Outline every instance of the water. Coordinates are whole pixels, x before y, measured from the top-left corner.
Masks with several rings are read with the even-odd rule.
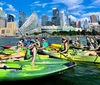
[[[55,75],[42,78],[38,79],[24,81],[14,82],[6,82],[0,83],[0,85],[2,84],[4,85],[6,83],[10,85],[13,85],[15,83],[19,84],[20,83],[24,83],[28,84],[30,83],[40,85],[100,85],[100,66],[99,64],[89,63],[78,63],[77,61],[77,66],[73,68],[60,73]],[[16,44],[19,39],[19,38],[10,37],[6,37],[4,38],[0,38],[0,44],[3,45],[9,45],[13,46],[11,45],[16,45]],[[52,37],[47,39],[49,43],[49,44],[54,43],[60,43],[61,38],[57,37],[57,38]],[[85,44],[85,39],[83,35],[81,38],[80,36],[80,40],[84,43],[82,44]],[[73,41],[75,39],[74,36],[72,37]]]

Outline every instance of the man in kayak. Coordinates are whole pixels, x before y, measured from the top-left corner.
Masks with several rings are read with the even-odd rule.
[[[48,43],[45,37],[43,37],[42,40],[42,47],[39,49],[43,49],[47,50],[48,48]]]
[[[29,36],[25,44],[25,45],[27,48],[30,44],[31,38]]]

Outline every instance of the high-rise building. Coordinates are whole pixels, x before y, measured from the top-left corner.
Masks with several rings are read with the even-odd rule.
[[[96,15],[91,15],[90,17],[91,23],[97,23],[97,20]]]
[[[100,14],[98,17],[98,23],[100,26]]]
[[[66,17],[64,11],[61,11],[61,26],[66,26]]]
[[[81,28],[81,21],[78,22],[78,27]]]
[[[0,11],[0,17],[5,18],[5,13],[1,8]]]
[[[26,15],[23,11],[19,11],[19,28],[23,25],[26,20]]]
[[[10,22],[14,22],[14,16],[11,14],[7,14],[7,21]]]
[[[69,21],[70,23],[69,18],[69,14],[68,9],[67,7],[65,11],[66,21],[66,25],[69,26],[70,26],[70,24]]]
[[[71,25],[71,18],[68,18],[69,24],[70,27]]]
[[[60,26],[60,22],[59,11],[57,8],[53,8],[53,14],[52,21],[53,25],[58,26]]]
[[[1,17],[0,18],[0,28],[6,27],[6,25],[5,18]]]
[[[48,18],[48,16],[44,14],[42,16],[42,26],[47,26]]]
[[[0,28],[2,28],[6,26],[6,24],[5,19],[6,21],[5,17],[5,13],[1,8],[0,10]]]

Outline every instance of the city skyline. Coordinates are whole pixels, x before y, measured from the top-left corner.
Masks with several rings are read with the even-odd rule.
[[[100,16],[100,10],[99,8],[100,0],[91,0],[87,2],[87,0],[48,0],[50,1],[42,0],[43,1],[39,0],[30,0],[26,1],[22,0],[20,1],[18,0],[14,1],[10,0],[6,1],[7,0],[3,0],[1,1],[0,2],[0,9],[2,9],[6,12],[5,13],[14,15],[16,23],[17,22],[18,22],[19,11],[24,11],[26,14],[28,18],[34,11],[37,13],[39,19],[41,19],[42,14],[46,14],[49,18],[50,20],[51,18],[53,13],[52,12],[52,8],[58,8],[60,11],[65,10],[66,10],[66,7],[72,20],[77,20],[77,19],[81,20],[85,18],[90,19],[90,16],[93,15],[93,14],[98,16],[99,14]],[[19,3],[24,3],[21,5],[19,5]]]

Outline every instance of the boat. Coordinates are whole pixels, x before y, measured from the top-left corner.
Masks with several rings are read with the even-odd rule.
[[[63,54],[58,52],[59,53],[54,53],[49,51],[43,50],[42,52],[44,53],[42,54],[49,55],[50,58],[60,58],[58,59],[62,58],[60,59],[65,59],[75,62],[75,61],[78,62],[85,62],[96,63],[100,63],[100,56],[84,56],[83,53],[83,49],[78,47],[73,46],[75,47],[72,46],[68,51],[68,53],[67,54]],[[58,49],[59,47],[59,50],[61,46],[58,44],[52,44],[51,47],[53,48],[57,48]]]
[[[70,63],[56,64],[49,65],[47,64],[35,64],[33,68],[29,63],[30,62],[26,62],[22,64],[23,63],[17,62],[18,63],[11,62],[7,62],[5,63],[0,63],[0,79],[1,83],[3,81],[14,81],[23,80],[34,79],[43,77],[53,75],[62,71],[66,70],[75,66],[77,65],[74,63],[72,63],[68,62]]]
[[[57,58],[61,59],[59,58],[64,59],[70,60],[74,62],[76,61],[77,62],[83,62],[96,63],[100,63],[100,56],[90,56],[92,55],[88,56],[84,56],[82,53],[84,52],[81,51],[80,53],[79,49],[78,51],[73,53],[72,50],[70,50],[71,52],[66,53],[68,54],[56,53],[49,53],[49,57],[52,58]]]

